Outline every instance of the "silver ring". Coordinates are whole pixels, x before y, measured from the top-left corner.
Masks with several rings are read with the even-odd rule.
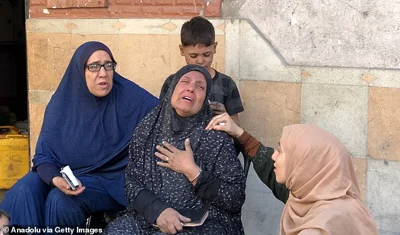
[[[167,156],[165,160],[167,163],[169,160],[169,158]]]

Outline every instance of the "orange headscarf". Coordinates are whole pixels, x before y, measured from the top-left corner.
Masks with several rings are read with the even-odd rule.
[[[373,235],[378,234],[376,225],[370,213],[360,198],[360,193],[352,163],[350,153],[337,137],[326,131],[314,125],[304,124],[297,124],[284,127],[282,136],[280,141],[281,147],[286,156],[285,164],[287,177],[286,186],[291,192],[281,218],[281,235],[309,234],[338,235]]]

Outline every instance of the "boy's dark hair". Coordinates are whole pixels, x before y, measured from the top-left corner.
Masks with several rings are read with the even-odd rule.
[[[9,220],[10,220],[10,216],[5,212],[6,211],[0,210],[0,218],[5,217]]]
[[[215,32],[214,27],[211,22],[200,16],[196,16],[198,17],[194,17],[189,21],[185,22],[182,26],[181,31],[181,42],[182,46],[190,46],[203,45],[207,47],[215,43]]]

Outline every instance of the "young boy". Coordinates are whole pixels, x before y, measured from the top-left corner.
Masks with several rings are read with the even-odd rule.
[[[7,235],[8,233],[8,231],[4,231],[4,227],[9,225],[9,217],[7,213],[1,210],[0,211],[0,235]]]
[[[226,112],[227,112],[235,122],[240,126],[240,122],[238,114],[244,110],[241,100],[239,92],[235,83],[230,77],[217,71],[211,67],[213,61],[213,57],[216,52],[217,43],[215,40],[215,35],[214,26],[205,18],[199,16],[193,18],[182,25],[181,34],[180,54],[185,58],[187,64],[196,64],[205,67],[211,75],[212,79],[212,85],[209,99],[210,101],[210,108],[214,116]],[[170,75],[163,84],[159,98],[163,99],[173,79],[174,75]]]

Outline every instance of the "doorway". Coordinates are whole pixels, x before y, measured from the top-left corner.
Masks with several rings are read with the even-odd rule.
[[[25,19],[27,18],[28,0],[4,0],[0,0],[0,126],[18,126],[19,123],[22,128],[29,129],[28,122],[28,99],[27,76],[27,64],[26,41]],[[10,161],[0,161],[2,169],[8,169],[5,163]],[[0,189],[0,202],[7,190]],[[26,158],[28,162],[29,157],[27,154]],[[5,157],[3,153],[2,157]]]
[[[25,20],[26,16],[25,10],[27,3],[23,0],[0,0],[0,85],[0,126],[5,125],[15,125],[16,123],[25,122],[27,126],[28,110],[27,67],[26,40]]]

